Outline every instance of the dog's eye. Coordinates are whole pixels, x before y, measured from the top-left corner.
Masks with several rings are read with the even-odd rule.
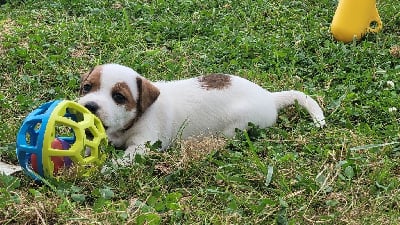
[[[122,104],[126,103],[127,100],[125,96],[120,93],[113,93],[112,96],[113,100],[118,104]]]
[[[84,84],[82,88],[82,94],[87,94],[92,89],[92,85],[90,84]]]

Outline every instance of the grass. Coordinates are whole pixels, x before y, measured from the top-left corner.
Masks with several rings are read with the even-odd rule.
[[[399,136],[400,68],[400,27],[399,4],[378,0],[378,8],[385,28],[377,35],[368,35],[363,41],[345,44],[334,41],[329,33],[329,27],[337,2],[332,0],[224,1],[110,1],[102,0],[12,1],[8,0],[0,6],[0,155],[3,161],[17,163],[15,152],[15,136],[24,117],[40,104],[53,99],[78,99],[79,76],[96,64],[114,62],[128,65],[150,79],[173,80],[213,72],[231,73],[246,77],[272,91],[295,89],[303,91],[318,99],[326,114],[328,126],[322,130],[314,127],[305,111],[296,106],[281,111],[276,127],[265,129],[252,126],[248,131],[238,131],[235,138],[227,140],[215,138],[179,142],[167,152],[155,152],[137,159],[137,164],[117,169],[113,174],[97,174],[88,178],[52,180],[46,185],[37,185],[24,175],[0,176],[0,224],[318,224],[398,224],[400,220],[400,183]]]

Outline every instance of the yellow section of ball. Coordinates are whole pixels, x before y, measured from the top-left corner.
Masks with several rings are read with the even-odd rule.
[[[63,100],[54,109],[49,118],[44,136],[42,152],[43,168],[45,177],[53,177],[54,164],[50,157],[55,156],[68,157],[72,160],[74,168],[78,171],[78,175],[89,175],[104,163],[106,159],[106,155],[104,151],[108,143],[106,133],[100,119],[83,106],[73,101]],[[68,150],[53,149],[51,146],[52,141],[56,138],[60,138],[68,142],[70,146]]]

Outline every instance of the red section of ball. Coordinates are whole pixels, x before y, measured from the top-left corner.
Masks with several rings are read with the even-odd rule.
[[[54,167],[53,174],[56,175],[60,169],[62,169],[64,166],[64,157],[56,156],[52,156],[51,159],[54,165]],[[55,149],[59,149],[62,150],[63,148],[63,147],[62,143],[60,139],[56,138],[51,144],[51,148]]]
[[[38,173],[37,161],[37,157],[36,154],[32,154],[31,157],[31,165],[33,170],[37,173]]]
[[[56,156],[51,156],[51,161],[53,162],[54,166],[53,174],[56,175],[60,169],[62,169],[65,165],[65,159],[69,160],[69,158],[68,157]],[[66,141],[56,138],[51,144],[51,148],[56,149],[64,150],[68,150],[69,149],[69,145]],[[38,173],[37,157],[36,154],[32,154],[31,157],[31,166],[33,170],[37,173]]]

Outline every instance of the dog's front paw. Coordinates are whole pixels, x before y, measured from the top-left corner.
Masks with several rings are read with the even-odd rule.
[[[135,161],[136,154],[137,155],[143,155],[149,152],[150,150],[144,145],[130,145],[125,151],[123,158],[117,160],[118,163],[124,165],[130,164]]]
[[[103,174],[111,174],[109,173],[115,172],[115,170],[112,166],[106,165],[105,165],[102,167],[100,172]]]
[[[118,168],[125,167],[133,164],[134,160],[134,158],[131,158],[133,159],[123,157],[123,158],[116,159],[112,159],[111,162],[108,163],[101,168],[101,173],[106,174],[111,174],[117,172]]]

